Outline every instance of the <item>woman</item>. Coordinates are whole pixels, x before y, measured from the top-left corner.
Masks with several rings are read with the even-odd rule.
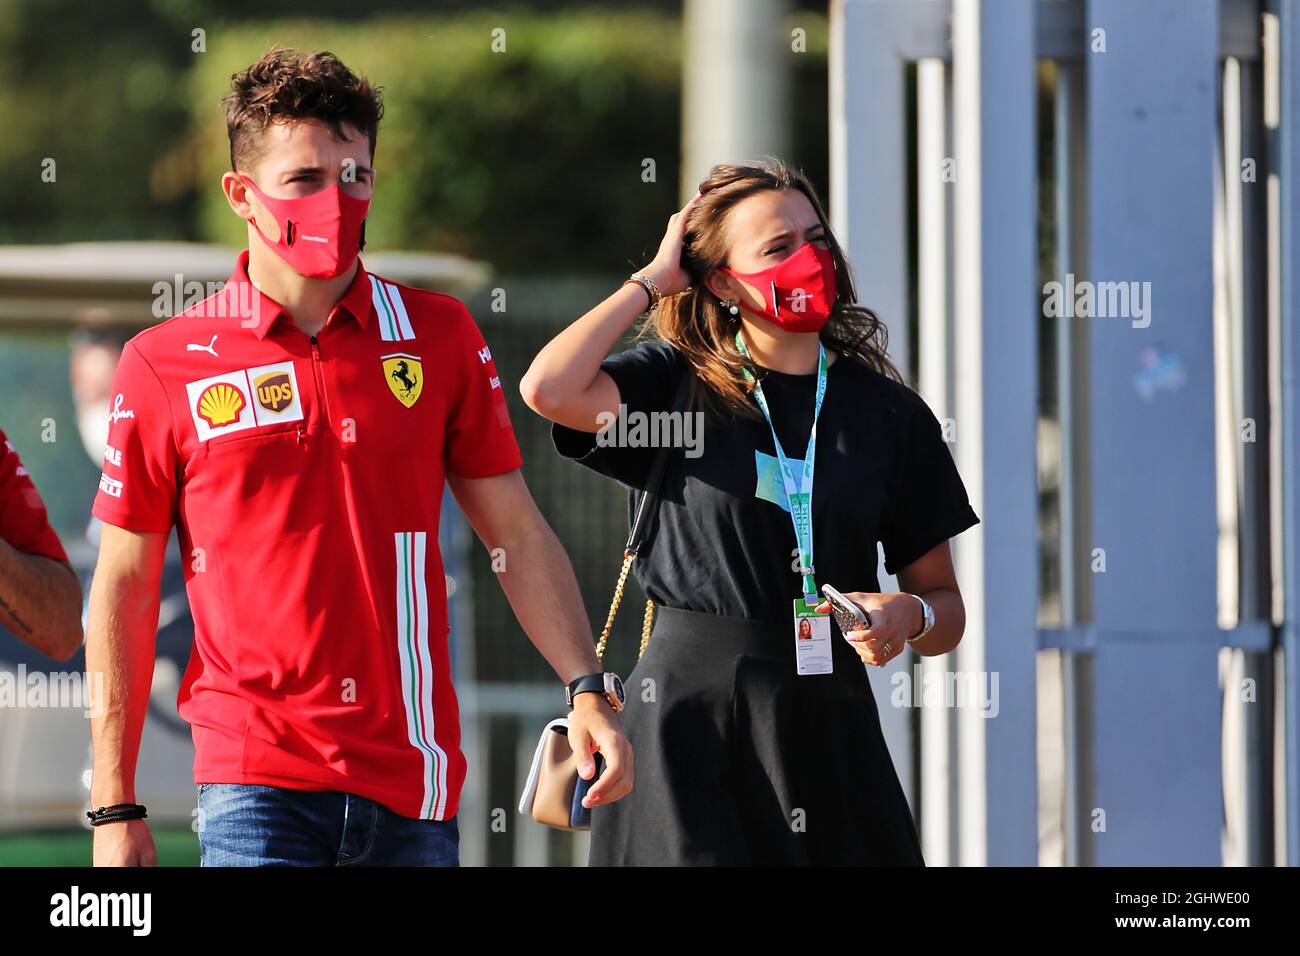
[[[644,488],[656,447],[615,447],[595,434],[612,414],[643,415],[670,410],[682,375],[693,376],[691,410],[703,417],[702,452],[669,456],[656,529],[637,557],[637,578],[657,608],[648,648],[630,676],[624,722],[637,762],[637,786],[630,796],[593,810],[590,864],[924,864],[913,821],[883,738],[864,664],[884,666],[910,646],[920,655],[946,654],[961,640],[964,615],[947,539],[978,522],[932,411],[902,380],[885,353],[885,329],[873,313],[858,305],[846,261],[808,180],[780,163],[715,166],[695,197],[671,219],[654,262],[552,340],[537,356],[520,386],[528,405],[555,423],[553,435],[560,452],[634,489]],[[833,585],[869,616],[869,629],[841,634],[816,589]],[[606,358],[649,302],[660,339]],[[876,542],[904,592],[878,594]]]

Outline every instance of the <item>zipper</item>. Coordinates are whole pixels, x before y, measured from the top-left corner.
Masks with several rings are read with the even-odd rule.
[[[324,382],[317,336],[313,334],[309,337],[312,351],[313,375],[317,390],[322,402],[326,430],[332,430],[332,417],[330,413],[328,397]],[[302,426],[300,426],[300,442],[303,436]]]

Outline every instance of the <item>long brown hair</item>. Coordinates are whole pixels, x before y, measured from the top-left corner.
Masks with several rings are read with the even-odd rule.
[[[801,171],[792,169],[783,162],[770,157],[750,164],[716,164],[699,186],[701,197],[692,208],[683,239],[682,264],[692,281],[687,290],[661,300],[652,323],[659,336],[687,358],[704,390],[695,389],[705,405],[720,405],[735,413],[752,417],[760,414],[749,397],[751,388],[742,371],[747,365],[754,374],[753,365],[736,349],[735,338],[741,318],[724,309],[704,284],[705,277],[728,262],[724,226],[733,206],[759,191],[797,189],[807,197],[822,223],[837,272],[837,295],[828,321],[819,335],[823,344],[901,383],[903,378],[887,355],[887,329],[875,312],[856,303],[856,293],[847,261],[833,234],[815,190]]]

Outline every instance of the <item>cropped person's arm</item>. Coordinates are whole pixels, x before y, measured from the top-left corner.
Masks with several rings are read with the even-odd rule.
[[[22,552],[0,537],[0,622],[13,634],[35,649],[56,660],[65,661],[72,657],[82,642],[81,616],[82,590],[75,573],[67,563],[44,555]]]

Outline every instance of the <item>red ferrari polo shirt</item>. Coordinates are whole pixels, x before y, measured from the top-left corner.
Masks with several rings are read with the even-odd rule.
[[[179,714],[193,727],[195,782],[260,784],[357,793],[411,818],[447,819],[455,815],[466,768],[449,665],[445,577],[437,544],[445,476],[484,477],[518,469],[521,459],[491,355],[465,304],[450,296],[405,286],[358,269],[356,278],[317,336],[309,336],[248,280],[246,249],[222,291],[129,340],[116,372],[106,465],[92,513],[106,522],[135,531],[164,532],[177,525],[195,628],[194,648],[178,695]]]
[[[50,524],[44,503],[14,447],[4,432],[0,430],[0,503],[0,536],[16,550],[24,553],[35,554],[66,562],[67,556],[60,540]]]

